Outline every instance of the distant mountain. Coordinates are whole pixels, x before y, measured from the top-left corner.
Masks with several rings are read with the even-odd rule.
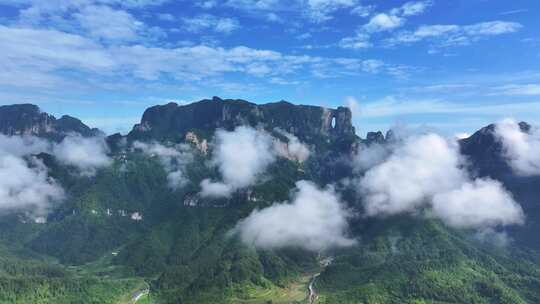
[[[66,115],[58,119],[51,115],[40,110],[38,106],[30,104],[18,104],[14,105],[0,106],[0,133],[11,136],[16,135],[32,135],[57,141],[62,139],[69,134],[78,134],[84,137],[89,137],[104,134],[97,129],[93,129],[87,126],[78,119]]]
[[[348,108],[342,107],[331,109],[315,106],[294,105],[285,101],[260,105],[242,100],[225,100],[215,97],[210,100],[204,100],[186,105],[179,105],[175,103],[170,103],[166,105],[151,107],[145,111],[140,124],[137,124],[129,134],[129,139],[179,140],[184,138],[188,131],[197,131],[211,135],[218,128],[231,130],[238,126],[245,125],[256,127],[260,126],[270,130],[277,128],[295,135],[303,141],[313,144],[344,141],[350,144],[356,139],[355,132],[351,119],[352,115]]]

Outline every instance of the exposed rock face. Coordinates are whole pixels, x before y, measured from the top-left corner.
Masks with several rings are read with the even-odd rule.
[[[467,156],[472,163],[474,163],[476,171],[481,175],[497,176],[505,174],[511,174],[511,169],[503,156],[502,145],[496,137],[495,132],[496,124],[492,124],[481,129],[468,138],[459,141],[461,150],[462,153]],[[531,127],[530,125],[525,122],[520,122],[519,125],[522,132],[529,132]]]
[[[0,133],[11,136],[16,135],[31,135],[45,138],[53,140],[60,140],[69,134],[75,133],[85,137],[89,137],[102,134],[100,130],[90,128],[77,119],[69,116],[64,116],[58,119],[53,116],[41,111],[37,106],[30,104],[20,104],[16,105],[0,106]]]
[[[185,139],[187,142],[191,142],[201,153],[206,154],[208,153],[208,141],[205,139],[199,140],[198,136],[194,133],[192,132],[188,132],[185,137]]]
[[[381,144],[385,142],[385,137],[381,131],[377,131],[379,132],[369,132],[367,133],[366,142],[369,144],[377,143]]]
[[[255,127],[263,127],[269,130],[278,128],[293,134],[303,141],[308,143],[333,142],[340,141],[346,138],[350,140],[356,138],[354,128],[351,121],[351,111],[347,108],[330,109],[314,106],[294,105],[284,101],[260,105],[241,100],[225,100],[215,97],[211,100],[204,100],[187,105],[181,106],[174,103],[150,108],[145,111],[140,124],[136,125],[129,135],[129,139],[179,140],[184,139],[188,133],[194,130],[213,133],[215,129],[220,128],[231,130],[240,125],[249,125]]]

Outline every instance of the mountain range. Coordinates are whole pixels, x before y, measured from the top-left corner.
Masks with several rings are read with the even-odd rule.
[[[365,139],[356,135],[350,109],[295,105],[285,101],[260,105],[242,100],[224,100],[217,97],[185,105],[172,103],[148,108],[129,134],[106,135],[67,115],[58,119],[29,104],[0,106],[0,222],[0,303],[438,303],[540,303],[540,243],[535,235],[540,227],[540,175],[534,169],[536,159],[512,148],[510,138],[524,144],[535,138],[536,128],[526,123],[509,122],[490,125],[457,142],[432,134],[401,135],[398,130],[368,133]]]

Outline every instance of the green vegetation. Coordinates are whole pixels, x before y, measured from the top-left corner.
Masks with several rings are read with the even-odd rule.
[[[499,248],[490,248],[466,237],[450,231],[438,223],[429,221],[395,219],[386,221],[384,225],[377,223],[365,231],[371,233],[362,246],[341,253],[332,265],[323,272],[317,286],[325,295],[323,303],[487,303],[536,303],[540,300],[538,291],[540,286],[540,267]]]
[[[347,169],[334,162],[329,170],[324,156],[311,158],[305,165],[280,159],[267,170],[268,178],[248,191],[235,193],[230,199],[204,199],[197,196],[200,181],[206,177],[219,178],[218,173],[204,165],[209,156],[199,155],[186,170],[191,182],[181,190],[171,191],[167,186],[167,174],[158,159],[131,152],[116,158],[112,167],[99,171],[95,178],[78,177],[46,155],[41,155],[54,177],[67,189],[68,199],[51,213],[46,224],[36,224],[22,214],[11,214],[0,217],[0,303],[93,303],[132,304],[135,296],[148,289],[151,293],[141,297],[136,304],[185,304],[224,303],[265,304],[306,303],[307,286],[312,275],[320,271],[316,255],[297,248],[278,250],[258,250],[245,246],[229,233],[239,220],[246,217],[255,209],[286,200],[296,181],[306,179],[317,181],[334,180]],[[452,231],[437,222],[403,217],[380,220],[352,219],[351,233],[361,241],[356,247],[330,252],[335,261],[322,272],[315,285],[321,304],[354,303],[406,303],[415,304],[472,303],[479,304],[540,303],[540,257],[535,253],[516,248],[501,249],[489,247],[463,232]],[[359,207],[348,191],[342,194],[352,209]],[[142,221],[134,221],[130,215],[137,212],[144,216]],[[320,151],[327,149],[327,144],[320,144]],[[186,204],[193,201],[197,207]]]

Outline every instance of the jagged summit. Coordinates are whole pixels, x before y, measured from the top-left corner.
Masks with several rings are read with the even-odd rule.
[[[100,135],[103,133],[97,129],[93,129],[89,127],[76,118],[66,115],[58,119],[48,113],[42,112],[38,106],[31,104],[17,104],[13,105],[0,106],[0,133],[11,136],[16,135],[31,135],[46,138],[53,140],[60,140],[69,134],[75,133],[85,137]]]
[[[352,122],[351,112],[348,108],[342,107],[331,109],[316,106],[296,105],[286,101],[282,101],[260,105],[243,100],[224,99],[214,97],[186,105],[179,105],[175,103],[152,107],[146,110],[142,118],[141,123],[136,125],[129,135],[129,139],[154,139],[158,140],[182,138],[189,131],[196,130],[204,132],[211,132],[217,128],[221,128],[229,130],[241,125],[262,126],[268,129],[279,128],[293,134],[306,141],[328,140],[341,139],[347,137],[355,137],[355,131]]]
[[[459,141],[462,153],[468,157],[476,166],[477,171],[482,175],[489,175],[508,174],[511,170],[508,165],[507,161],[503,157],[502,149],[502,144],[497,138],[495,132],[496,124],[491,124],[474,133],[472,136]],[[522,132],[529,132],[532,126],[526,122],[520,122],[519,126]]]

